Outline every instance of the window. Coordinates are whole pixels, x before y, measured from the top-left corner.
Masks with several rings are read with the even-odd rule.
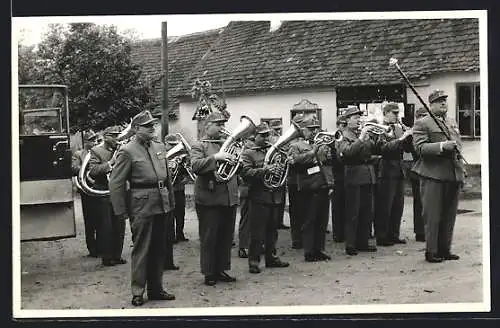
[[[458,84],[457,87],[457,115],[456,115],[460,132],[462,136],[475,137],[480,137],[480,86],[477,82],[473,84]]]
[[[261,123],[265,123],[264,122],[268,124],[270,128],[274,128],[272,127],[276,125],[270,124],[272,123],[270,122],[274,122],[274,124],[277,124],[278,120],[279,122],[279,126],[281,126],[281,128],[279,130],[280,135],[282,132],[282,118],[280,117],[278,118],[261,118],[260,121]]]

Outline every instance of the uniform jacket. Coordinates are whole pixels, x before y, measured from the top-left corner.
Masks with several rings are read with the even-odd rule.
[[[100,190],[108,190],[108,185],[107,174],[112,170],[108,162],[113,156],[114,152],[114,149],[109,148],[103,143],[91,148],[90,153],[91,155],[88,163],[89,169],[89,174],[91,178],[95,180],[93,188]]]
[[[440,142],[447,140],[446,136],[440,129],[434,120],[429,115],[417,120],[416,119],[413,129],[413,143],[416,152],[419,156],[413,168],[414,172],[421,176],[433,179],[445,181],[464,181],[465,175],[465,169],[463,163],[457,159],[456,152],[440,152]],[[456,123],[449,119],[445,119],[443,125],[449,131],[451,138],[457,142],[459,149],[462,147],[460,136]]]
[[[192,145],[191,153],[191,160],[193,171],[197,176],[194,193],[196,203],[201,205],[214,206],[231,206],[239,204],[238,193],[238,187],[236,174],[226,183],[217,181],[214,174],[217,169],[217,163],[213,156],[216,153],[221,149],[222,141],[206,139]]]
[[[126,202],[127,193],[126,188],[126,182],[130,181],[130,215],[133,217],[146,217],[170,212],[175,206],[174,195],[171,180],[167,167],[165,146],[161,143],[153,140],[147,149],[138,139],[134,139],[124,146],[121,147],[117,155],[117,159],[110,176],[109,187],[112,205],[116,215],[121,215],[127,213]],[[134,184],[150,185],[150,187],[140,188],[135,187]],[[159,180],[163,183],[164,187],[159,188]]]
[[[365,141],[361,141],[353,131],[349,129],[345,129],[343,132],[343,137],[340,141],[336,143],[337,156],[344,165],[344,174],[345,184],[361,185],[368,184],[376,184],[376,176],[372,156],[375,150],[375,143],[371,140]]]
[[[78,175],[84,159],[87,154],[88,154],[88,150],[84,148],[73,152],[72,157],[71,167],[73,175]]]
[[[331,162],[325,163],[319,163],[316,157],[312,151],[313,146],[304,140],[299,140],[290,145],[289,155],[292,159],[293,174],[295,175],[297,183],[298,190],[307,190],[324,188],[328,188],[332,187],[334,181]],[[319,166],[320,172],[308,174],[308,169],[313,169],[317,166]],[[329,146],[322,146],[327,148]]]
[[[393,125],[393,132],[391,136],[384,135],[377,139],[377,152],[381,154],[382,158],[379,160],[377,173],[379,178],[388,179],[404,179],[403,154],[404,151],[411,151],[412,146],[410,137],[402,141],[398,139],[404,134],[401,125]]]
[[[256,146],[245,150],[242,155],[242,163],[241,176],[248,185],[249,187],[248,194],[248,198],[254,202],[266,204],[278,204],[282,203],[284,189],[283,187],[275,190],[270,189],[264,186],[263,180],[265,173],[263,168],[265,155],[269,147],[263,147]]]
[[[240,198],[248,198],[249,186],[247,182],[239,175],[237,175],[237,181],[239,190],[239,194]],[[245,149],[249,149],[250,148],[255,147],[255,143],[251,140],[246,140],[245,143]]]

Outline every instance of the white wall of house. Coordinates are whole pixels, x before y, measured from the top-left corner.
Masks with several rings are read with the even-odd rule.
[[[476,83],[480,82],[480,76],[478,72],[458,72],[456,73],[451,73],[434,75],[424,80],[412,81],[420,97],[428,104],[428,97],[431,92],[436,89],[440,89],[444,91],[448,94],[448,116],[456,120],[457,114],[457,94],[456,83]],[[481,145],[481,140],[470,140],[464,139],[464,143],[463,152],[464,156],[470,164],[481,164],[481,155],[480,151]],[[415,108],[421,107],[421,104],[410,88],[407,88],[407,102],[415,104]],[[482,141],[486,143],[486,139]]]

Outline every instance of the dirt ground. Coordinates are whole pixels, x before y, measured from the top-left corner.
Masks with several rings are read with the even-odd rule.
[[[424,243],[417,243],[414,239],[412,217],[412,200],[408,196],[405,200],[404,218],[401,235],[409,240],[406,245],[382,247],[375,253],[361,253],[357,256],[351,257],[344,254],[344,245],[333,243],[331,233],[327,235],[326,252],[334,258],[328,262],[309,263],[304,261],[302,251],[291,249],[290,230],[279,230],[278,251],[282,259],[290,262],[290,268],[264,269],[258,276],[248,273],[247,260],[238,258],[237,248],[233,248],[232,269],[230,273],[239,279],[235,284],[220,283],[213,287],[205,286],[199,269],[199,249],[197,221],[193,208],[187,208],[185,232],[190,241],[174,245],[175,263],[182,268],[177,272],[168,271],[164,273],[164,287],[178,298],[174,301],[153,301],[145,303],[144,308],[182,307],[259,306],[385,304],[482,302],[482,221],[480,200],[465,200],[460,202],[459,208],[472,211],[457,216],[453,246],[453,251],[461,256],[461,260],[432,264],[424,261]],[[82,216],[77,216],[77,238],[46,242],[29,242],[21,244],[21,309],[131,309],[130,278],[130,264],[104,268],[98,259],[88,257],[84,239]],[[127,222],[123,257],[130,261],[131,245],[130,230]],[[77,213],[81,212],[77,201]],[[288,223],[288,213],[284,221]]]

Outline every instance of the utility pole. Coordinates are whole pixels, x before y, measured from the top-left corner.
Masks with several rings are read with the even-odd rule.
[[[162,22],[161,31],[162,35],[162,39],[161,44],[162,44],[161,53],[162,66],[163,76],[162,82],[163,94],[163,103],[162,126],[161,134],[162,136],[162,141],[169,132],[169,114],[168,91],[168,56],[167,47],[168,43],[167,28],[167,21]]]

